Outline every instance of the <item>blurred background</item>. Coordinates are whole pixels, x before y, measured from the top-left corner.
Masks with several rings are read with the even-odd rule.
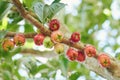
[[[24,46],[20,47],[16,47],[13,51],[9,52],[5,52],[1,47],[3,46],[1,44],[0,47],[0,80],[106,80],[95,73],[87,69],[83,64],[76,62],[72,62],[67,59],[65,55],[65,53],[61,55],[56,55],[54,51],[53,52],[53,47],[52,49],[48,49],[43,46],[36,46],[33,41],[33,39],[27,39],[27,40]],[[65,8],[63,8],[60,12],[55,15],[60,21],[62,23],[68,28],[70,32],[78,31],[81,35],[81,41],[84,43],[88,43],[94,45],[99,52],[105,52],[116,58],[120,60],[120,30],[120,0],[61,0],[60,2],[66,4]],[[3,38],[7,31],[16,32],[22,32],[24,33],[35,32],[37,31],[36,27],[32,25],[20,16],[19,12],[17,12],[16,8],[11,4],[11,0],[0,0],[0,30],[6,30],[2,32],[0,32],[0,43],[2,43]],[[27,10],[32,11],[32,4],[33,4],[35,0],[20,0],[23,4]],[[55,0],[37,0],[49,5]],[[34,54],[28,54],[24,51],[31,50],[31,53],[36,53]]]

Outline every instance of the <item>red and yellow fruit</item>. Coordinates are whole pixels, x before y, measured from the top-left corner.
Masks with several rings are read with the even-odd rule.
[[[96,56],[96,51],[95,47],[91,46],[92,45],[88,45],[84,48],[84,52],[88,57],[92,57]]]
[[[102,53],[98,56],[98,60],[102,67],[109,67],[110,65],[110,57],[104,53]]]
[[[25,36],[22,34],[16,34],[13,39],[15,44],[17,45],[15,46],[23,46],[25,43]]]
[[[73,32],[75,33],[72,33],[70,40],[73,42],[79,42],[80,40],[80,34],[77,32]]]
[[[77,59],[78,53],[75,49],[71,48],[68,49],[66,54],[69,60],[73,61]]]
[[[49,26],[50,30],[55,31],[59,29],[60,28],[60,24],[58,20],[56,19],[54,19],[49,22]]]
[[[34,43],[39,46],[43,44],[43,42],[44,38],[45,38],[43,34],[38,34],[34,36]]]
[[[2,45],[3,49],[6,51],[12,50],[14,47],[14,42],[13,41],[9,39],[5,39]]]
[[[52,41],[56,43],[57,42],[61,42],[63,38],[63,36],[62,32],[58,31],[53,31],[51,35],[51,37]]]
[[[85,61],[86,56],[85,55],[82,51],[78,51],[77,61],[81,62]]]

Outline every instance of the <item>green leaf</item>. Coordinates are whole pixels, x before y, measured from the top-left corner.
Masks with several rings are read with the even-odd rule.
[[[19,30],[19,25],[17,24],[12,23],[14,24],[9,24],[7,25],[7,29],[8,31],[17,32],[18,28]]]
[[[50,68],[45,64],[43,64],[39,66],[37,70],[39,71]]]
[[[8,17],[14,21],[10,22],[13,24],[16,24],[23,19],[21,16],[18,15],[20,15],[19,12],[13,11],[12,12],[8,14]]]
[[[119,60],[120,60],[120,53],[118,53],[114,56]]]
[[[11,9],[12,6],[13,5],[5,1],[0,1],[0,20],[5,16],[7,12]]]
[[[55,0],[51,3],[54,4],[52,3],[57,3],[61,1],[62,0]]]
[[[49,5],[45,4],[43,12],[43,18],[44,16],[43,23],[45,23],[46,22],[49,14]]]
[[[43,18],[44,12],[43,14],[44,10],[44,6],[46,6],[44,4],[40,2],[36,2],[33,6],[34,11],[38,17],[41,22],[43,23],[44,21],[44,16]]]
[[[78,72],[76,72],[72,74],[71,75],[69,78],[69,80],[77,80],[77,79],[80,75],[80,73]]]
[[[5,30],[0,30],[0,39],[3,39],[7,33],[7,31]]]
[[[30,24],[26,24],[24,25],[25,31],[25,33],[34,32],[33,26]]]
[[[29,0],[29,1],[27,0],[23,0],[23,2],[24,2],[26,6],[30,8],[32,5],[33,0]]]
[[[59,61],[61,68],[62,71],[65,76],[67,76],[68,64],[69,63],[68,59],[65,58],[65,55],[60,55],[59,58],[60,60]]]
[[[49,19],[50,19],[59,11],[66,5],[62,3],[54,3],[49,6],[49,5],[41,3],[42,2],[36,2],[33,6],[34,11],[38,17],[41,22],[44,23]]]
[[[3,74],[3,80],[12,80],[11,73],[8,71],[4,71]]]
[[[59,11],[64,7],[65,7],[65,4],[61,3],[54,3],[50,5],[48,18],[50,19]]]
[[[102,2],[105,8],[108,7],[106,8],[110,8],[112,1],[113,0],[102,0]]]

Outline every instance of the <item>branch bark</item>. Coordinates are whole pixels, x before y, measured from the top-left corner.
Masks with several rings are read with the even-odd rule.
[[[25,33],[27,34],[21,33],[20,34],[24,34],[24,35],[26,39],[27,38],[32,38],[38,33]],[[13,37],[17,34],[19,34],[19,33],[13,32],[6,32],[8,33],[4,36],[7,37]]]
[[[99,64],[97,60],[97,57],[93,57],[95,58],[87,58],[87,59],[84,63],[85,66],[89,69],[95,72],[100,75],[109,80],[120,80],[120,62],[114,58],[112,56],[111,59],[111,64],[109,68],[104,68],[99,66]],[[28,11],[26,11],[22,5],[19,0],[12,0],[14,5],[16,6],[18,11],[20,12],[21,16],[37,27],[39,30],[40,28],[40,30],[44,35],[49,36],[51,35],[51,31],[45,28],[45,26],[44,28],[42,24],[28,13]],[[66,37],[64,37],[62,41],[62,43],[67,44],[65,45],[71,46],[80,50],[82,50],[85,46],[82,42],[76,43],[72,43],[68,40],[70,39]],[[97,55],[98,57],[98,54]]]

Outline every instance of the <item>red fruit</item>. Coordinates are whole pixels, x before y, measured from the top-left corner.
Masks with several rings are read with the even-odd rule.
[[[74,42],[79,42],[80,38],[80,34],[77,32],[73,32],[75,33],[72,33],[70,40]]]
[[[35,44],[40,46],[41,44],[42,46],[43,42],[44,38],[45,38],[43,34],[38,34],[34,36],[34,42]]]
[[[99,63],[103,66],[101,67],[109,67],[110,65],[110,57],[104,53],[103,53],[99,55],[98,58]]]
[[[96,51],[95,47],[94,47],[90,45],[89,45],[84,48],[84,52],[88,57],[92,57],[96,56]]]
[[[84,60],[85,62],[85,58],[86,58],[84,53],[82,51],[78,51],[77,61],[83,62]]]
[[[66,55],[67,55],[68,59],[72,61],[76,60],[77,56],[78,56],[78,52],[75,50],[71,48],[69,48]]]
[[[25,43],[25,36],[22,34],[16,34],[13,39],[15,44],[17,45],[15,46],[23,46]]]
[[[4,40],[4,41],[2,45],[3,49],[6,51],[12,50],[14,47],[14,42],[12,40],[8,39]]]
[[[54,42],[61,42],[63,38],[63,34],[59,31],[53,31],[51,35],[51,40]]]
[[[60,28],[60,24],[58,20],[56,19],[54,19],[49,22],[49,26],[50,30],[55,31],[59,29]]]

